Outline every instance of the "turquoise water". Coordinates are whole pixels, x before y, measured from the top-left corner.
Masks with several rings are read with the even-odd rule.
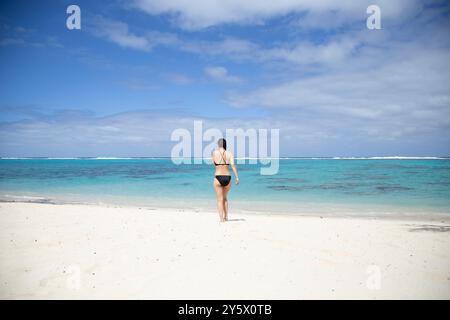
[[[294,211],[305,206],[316,207],[346,207],[399,208],[433,210],[450,213],[450,159],[416,160],[397,159],[381,160],[367,159],[353,160],[331,159],[281,159],[279,173],[272,176],[260,176],[260,165],[238,164],[241,185],[237,186],[233,185],[230,196],[231,200],[250,208],[254,206],[277,205]],[[162,203],[181,207],[187,203],[199,206],[214,206],[214,193],[212,186],[214,168],[210,165],[174,165],[170,159],[0,159],[0,194],[2,198],[15,197],[39,197],[57,200],[136,204],[140,205]]]

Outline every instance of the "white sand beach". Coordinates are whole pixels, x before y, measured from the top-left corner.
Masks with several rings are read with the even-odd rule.
[[[0,299],[117,299],[347,299],[414,299],[450,299],[450,220],[446,218],[376,218],[300,216],[244,214],[231,214],[229,222],[220,225],[215,212],[196,212],[177,210],[86,205],[19,203],[0,203]]]

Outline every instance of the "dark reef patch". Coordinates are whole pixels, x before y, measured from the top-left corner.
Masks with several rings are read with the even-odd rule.
[[[413,190],[413,188],[397,185],[379,185],[375,187],[375,189],[381,192],[387,192],[404,191]]]

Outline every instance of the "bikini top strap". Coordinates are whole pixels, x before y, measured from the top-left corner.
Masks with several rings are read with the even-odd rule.
[[[226,151],[225,150],[222,154],[219,150],[219,152],[221,155],[222,159],[224,163],[222,164],[227,165],[226,158],[224,158],[224,155]]]

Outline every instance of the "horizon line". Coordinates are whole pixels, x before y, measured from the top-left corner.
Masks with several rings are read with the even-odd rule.
[[[370,159],[374,160],[381,159],[390,160],[402,159],[406,160],[421,159],[450,159],[450,156],[400,156],[395,156],[290,156],[268,157],[237,157],[234,159],[241,160],[268,159],[278,159],[282,160],[295,159],[333,159],[337,160],[342,159],[342,160],[349,159]],[[81,156],[67,157],[49,156],[51,157],[44,156],[14,157],[4,156],[6,157],[0,157],[0,160],[9,160],[32,159],[61,160],[77,160],[84,159],[107,160],[146,159],[206,159],[202,157],[181,157],[159,156],[126,156],[122,157],[106,156]]]

